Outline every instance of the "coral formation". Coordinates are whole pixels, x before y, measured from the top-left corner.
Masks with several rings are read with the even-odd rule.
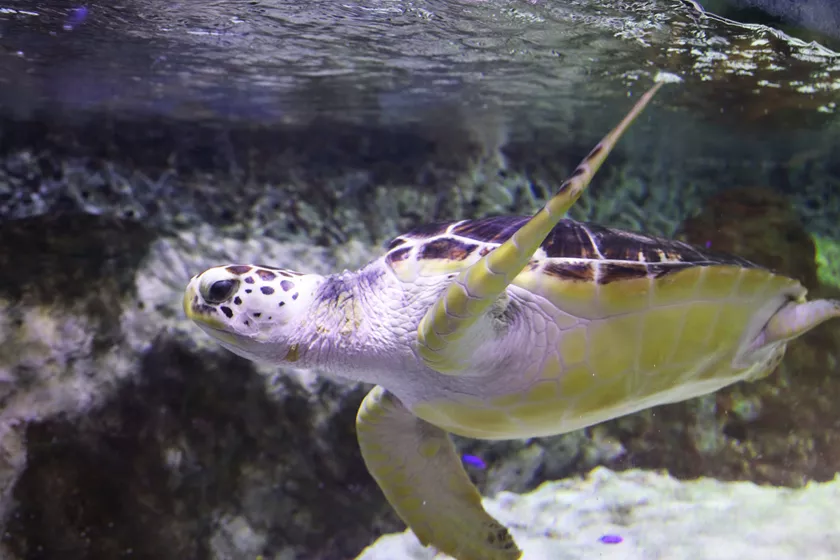
[[[840,547],[840,534],[836,529],[836,503],[840,496],[840,476],[828,483],[810,484],[798,490],[757,486],[751,482],[724,483],[708,478],[682,482],[663,474],[634,470],[616,473],[600,466],[585,477],[546,483],[528,494],[520,495],[504,492],[493,498],[485,499],[485,508],[510,529],[523,550],[523,560],[539,560],[559,558],[566,560],[647,560],[651,558],[667,558],[671,560],[740,560],[744,558],[787,560],[794,558],[829,560],[836,558]],[[421,546],[412,532],[383,536],[358,556],[357,560],[441,560],[445,557]]]

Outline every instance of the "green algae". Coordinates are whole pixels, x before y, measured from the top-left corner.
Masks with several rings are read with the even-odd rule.
[[[812,236],[816,250],[816,255],[817,273],[819,281],[823,284],[835,287],[840,289],[840,243],[831,238],[814,234]]]

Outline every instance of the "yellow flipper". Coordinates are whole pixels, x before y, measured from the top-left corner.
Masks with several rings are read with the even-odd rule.
[[[595,174],[626,129],[648,104],[663,82],[658,82],[644,94],[619,124],[610,132],[601,141],[577,167],[570,177],[560,186],[556,195],[509,239],[458,275],[443,294],[427,312],[419,324],[417,352],[427,366],[441,373],[454,375],[465,369],[470,353],[459,353],[457,341],[496,300],[528,263],[537,249],[587,187]]]
[[[357,436],[366,466],[395,510],[424,546],[431,546],[459,560],[517,560],[521,555],[507,529],[489,515],[482,506],[480,494],[467,475],[446,432],[416,417],[385,389],[376,386],[364,399],[357,416]]]

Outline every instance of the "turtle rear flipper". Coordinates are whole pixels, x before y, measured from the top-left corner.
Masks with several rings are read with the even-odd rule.
[[[753,345],[754,350],[772,344],[789,340],[800,336],[815,327],[832,318],[840,317],[840,300],[816,300],[812,301],[790,301],[773,314]]]
[[[480,494],[467,475],[446,432],[416,417],[391,394],[377,386],[364,399],[357,417],[357,436],[365,463],[390,503],[423,545],[433,547],[460,560],[516,560],[522,555],[506,528],[489,515],[482,506]]]
[[[417,353],[427,366],[441,373],[455,375],[465,370],[473,357],[471,348],[464,348],[458,343],[470,328],[498,298],[524,268],[545,239],[587,187],[592,178],[624,132],[651,100],[663,82],[658,82],[643,95],[619,124],[602,139],[559,188],[557,194],[538,212],[506,241],[459,274],[426,313],[418,326]]]

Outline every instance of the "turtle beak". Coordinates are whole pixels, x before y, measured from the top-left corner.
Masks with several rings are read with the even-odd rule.
[[[183,300],[183,309],[188,319],[195,321],[196,319],[196,314],[195,305],[198,304],[198,287],[197,276],[194,276],[190,281],[184,293]]]

